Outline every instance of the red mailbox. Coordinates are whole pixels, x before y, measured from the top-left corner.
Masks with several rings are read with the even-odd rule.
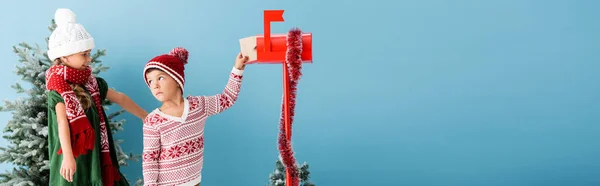
[[[298,186],[299,179],[295,169],[296,165],[291,148],[291,138],[292,134],[291,123],[291,117],[295,103],[295,92],[290,90],[296,86],[299,77],[296,72],[300,69],[299,66],[304,63],[312,63],[313,56],[312,53],[312,33],[303,33],[296,29],[291,30],[288,34],[279,34],[271,35],[270,30],[270,22],[284,22],[283,15],[284,10],[264,10],[264,34],[253,36],[240,39],[240,46],[242,55],[249,56],[251,64],[282,64],[283,72],[283,91],[284,95],[282,117],[282,121],[279,126],[285,133],[280,133],[279,138],[279,145],[280,155],[282,162],[286,167],[286,186]],[[288,44],[289,41],[293,42]]]
[[[284,22],[283,15],[284,10],[264,10],[264,34],[261,34],[240,39],[240,44],[243,55],[246,55],[250,57],[250,64],[259,63],[265,63],[269,64],[278,63],[283,63],[285,60],[287,48],[287,34],[270,34],[270,22]],[[301,56],[303,63],[312,63],[312,33],[302,33],[302,52]]]

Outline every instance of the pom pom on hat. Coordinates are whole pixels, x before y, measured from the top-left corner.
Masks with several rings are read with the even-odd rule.
[[[47,53],[49,58],[53,61],[60,57],[66,56],[95,48],[95,43],[93,38],[85,29],[82,25],[76,22],[76,17],[73,11],[69,9],[64,8],[56,9],[54,21],[57,25],[48,39],[48,49]]]
[[[171,55],[173,55],[177,57],[184,65],[188,63],[188,59],[189,53],[185,48],[181,47],[177,47],[173,49],[168,53]]]
[[[188,62],[189,53],[188,50],[182,47],[175,47],[167,54],[162,54],[155,57],[151,59],[147,62],[145,66],[143,75],[144,79],[148,86],[150,86],[147,80],[146,73],[151,69],[158,69],[166,73],[174,79],[179,85],[183,93],[185,82],[185,66]]]
[[[70,23],[76,23],[76,15],[70,9],[66,9],[62,8],[61,9],[57,9],[57,10],[55,13],[55,23],[58,25],[56,26],[61,26],[66,25]]]

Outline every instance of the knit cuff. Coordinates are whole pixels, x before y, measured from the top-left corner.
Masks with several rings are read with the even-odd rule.
[[[243,75],[244,70],[240,70],[238,69],[234,66],[231,72],[232,73],[236,75],[241,75],[239,76]]]

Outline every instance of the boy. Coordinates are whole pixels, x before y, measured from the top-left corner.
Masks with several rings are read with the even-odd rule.
[[[187,64],[188,52],[185,48],[175,48],[168,54],[158,56],[150,60],[146,65],[144,71],[144,78],[152,93],[156,99],[163,103],[161,107],[154,110],[144,119],[143,134],[144,141],[143,156],[143,172],[145,185],[199,185],[201,181],[201,172],[203,163],[204,141],[204,128],[207,117],[221,112],[232,106],[236,100],[240,90],[243,71],[248,60],[247,56],[242,57],[241,52],[237,57],[223,93],[211,96],[190,96],[184,99],[183,94],[185,80],[184,71],[184,65]]]

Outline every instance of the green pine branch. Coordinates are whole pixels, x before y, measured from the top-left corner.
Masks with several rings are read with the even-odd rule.
[[[266,186],[285,186],[286,180],[286,171],[284,166],[281,160],[277,160],[275,164],[275,169],[269,176],[270,183]],[[300,182],[300,186],[315,186],[315,184],[310,181],[310,174],[309,167],[308,163],[305,162],[301,165],[297,166],[297,169],[299,173]]]

